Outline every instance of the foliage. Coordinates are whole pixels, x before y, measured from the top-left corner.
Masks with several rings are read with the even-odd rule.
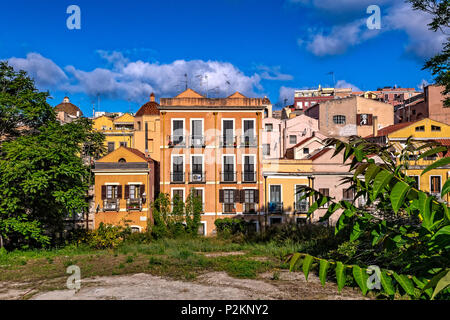
[[[450,24],[450,0],[408,0],[412,5],[414,9],[424,11],[432,16],[432,21],[428,25],[430,29],[435,32],[439,31],[447,35]],[[450,72],[449,68],[450,50],[450,44],[448,36],[445,43],[443,43],[443,48],[442,52],[428,60],[422,69],[430,69],[435,78],[435,82],[440,85],[444,86],[443,94],[447,94],[450,93]],[[444,103],[446,107],[450,107],[450,98],[446,98]]]
[[[361,274],[359,267],[364,271],[368,265],[379,263],[386,267],[381,271],[382,293],[392,298],[397,291],[413,298],[432,298],[432,293],[425,284],[431,289],[440,288],[437,280],[448,281],[445,275],[449,272],[450,258],[450,217],[448,205],[434,196],[416,189],[411,178],[404,174],[404,170],[408,168],[408,159],[411,154],[419,154],[419,160],[426,156],[447,152],[448,148],[432,143],[419,145],[409,139],[400,153],[395,152],[392,146],[381,146],[367,142],[363,139],[354,137],[347,143],[334,139],[327,139],[326,146],[335,148],[334,156],[342,152],[344,156],[344,163],[350,159],[349,169],[354,175],[349,178],[343,178],[343,183],[349,183],[354,191],[355,197],[353,201],[337,201],[305,186],[301,191],[305,192],[304,198],[311,197],[315,200],[309,211],[309,215],[328,201],[330,204],[327,211],[320,221],[327,221],[331,215],[341,213],[335,228],[336,235],[350,227],[349,241],[353,242],[360,241],[354,253],[350,249],[348,264],[357,261],[361,266],[346,265],[340,261],[328,260],[335,268],[339,288],[343,284],[339,282],[345,269],[352,269],[353,276]],[[305,254],[295,254],[290,257],[291,267],[294,268],[303,263]],[[433,168],[449,164],[450,158],[442,158],[424,169],[422,174]],[[366,204],[362,207],[357,206],[358,198],[366,199]],[[447,181],[441,194],[442,199],[449,190]],[[442,288],[441,297],[448,297],[449,289]],[[354,279],[359,285],[362,279]],[[320,258],[312,257],[317,262]],[[308,264],[307,271],[312,266]]]
[[[153,238],[158,239],[166,237],[176,237],[185,235],[196,236],[200,225],[202,204],[198,198],[193,196],[193,194],[189,194],[186,204],[176,194],[171,204],[168,194],[163,194],[161,192],[152,204],[154,223],[150,230]]]
[[[91,231],[79,233],[79,237],[77,239],[78,244],[83,243],[94,249],[109,249],[116,248],[122,243],[125,238],[131,234],[131,229],[127,227],[117,226],[101,223],[97,229]]]
[[[102,152],[104,136],[92,131],[92,121],[85,118],[63,125],[56,121],[53,110],[46,102],[49,93],[40,93],[34,87],[33,81],[23,72],[16,72],[4,63],[0,63],[0,142],[0,228],[0,234],[5,246],[9,249],[40,246],[50,244],[57,234],[62,232],[64,219],[81,212],[87,208],[86,194],[91,180],[89,166],[84,164],[81,156],[97,156]]]
[[[241,234],[247,234],[249,229],[249,224],[251,224],[243,219],[235,218],[224,218],[222,219],[216,219],[214,223],[216,227],[217,233],[222,236],[236,235]]]

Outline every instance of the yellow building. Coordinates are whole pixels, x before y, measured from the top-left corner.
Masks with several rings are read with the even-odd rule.
[[[399,123],[379,130],[374,141],[381,143],[392,143],[397,150],[403,149],[408,137],[412,137],[415,143],[419,144],[423,144],[427,142],[434,141],[438,142],[445,146],[450,147],[450,126],[446,124],[427,118],[415,122],[403,123]],[[420,174],[425,168],[437,160],[450,154],[439,154],[431,157],[427,157],[417,160],[419,155],[412,156],[408,163],[409,167],[406,171],[407,175],[416,178],[416,183],[420,190],[431,193],[439,198],[442,187],[448,179],[450,171],[450,166],[447,166],[431,170],[423,175]],[[449,194],[444,200],[449,202]],[[370,138],[374,139],[372,135]]]
[[[159,105],[155,100],[155,96],[152,92],[150,96],[150,100],[142,106],[136,113],[134,119],[134,134],[135,148],[148,155],[153,159],[158,162],[160,161],[160,113],[158,109]]]
[[[121,116],[114,118],[105,115],[95,118],[94,121],[93,128],[98,131],[102,132],[105,136],[105,145],[108,149],[108,153],[113,151],[121,146],[128,147],[134,147],[134,118],[130,113],[126,113]]]
[[[100,223],[115,225],[128,225],[134,231],[143,231],[147,229],[148,224],[152,219],[150,207],[154,199],[154,189],[155,163],[151,158],[147,157],[141,152],[135,149],[123,147],[120,147],[95,162],[95,168],[93,171],[95,175],[95,213],[94,224],[97,229]]]

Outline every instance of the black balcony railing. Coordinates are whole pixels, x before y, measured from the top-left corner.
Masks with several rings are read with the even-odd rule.
[[[196,147],[200,148],[205,147],[205,138],[204,136],[200,136],[196,135],[194,136],[189,136],[189,141],[190,147],[196,148]]]
[[[106,211],[119,211],[119,199],[115,198],[111,198],[113,199],[105,199],[103,203],[103,210]]]
[[[183,172],[171,172],[171,183],[185,183],[185,173]]]
[[[242,177],[241,175],[242,182],[249,183],[255,183],[256,181],[256,172],[254,171],[245,171],[241,173]]]
[[[307,213],[309,209],[309,203],[304,201],[298,201],[294,203],[295,212],[303,213]]]
[[[168,146],[171,147],[182,147],[186,146],[185,136],[183,135],[171,135],[173,136],[168,136]]]
[[[220,146],[223,147],[237,147],[237,141],[236,136],[230,136],[226,135],[220,137]]]
[[[255,203],[244,203],[243,206],[243,213],[246,214],[256,214],[257,206],[257,204]]]
[[[132,210],[136,210],[141,211],[142,209],[142,198],[136,198],[132,199],[127,199],[126,205],[126,209],[129,211]]]
[[[204,172],[190,172],[189,175],[189,182],[192,183],[205,183],[206,181],[206,173]]]
[[[240,139],[241,146],[246,147],[257,147],[257,137],[250,135],[242,135]]]
[[[283,211],[283,202],[269,202],[268,205],[268,212],[271,213],[282,213]]]
[[[237,181],[236,178],[236,172],[228,171],[224,171],[220,173],[221,177],[221,182],[223,183],[230,182],[228,183],[233,183]]]

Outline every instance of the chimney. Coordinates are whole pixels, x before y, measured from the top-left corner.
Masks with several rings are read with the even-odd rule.
[[[153,102],[155,101],[155,96],[153,92],[152,92],[150,96],[150,101]]]
[[[378,134],[378,118],[379,117],[375,116],[373,118],[373,135],[375,138]]]

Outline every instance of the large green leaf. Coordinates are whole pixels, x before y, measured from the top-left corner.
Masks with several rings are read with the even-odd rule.
[[[414,297],[415,295],[415,288],[413,282],[405,275],[400,275],[394,272],[393,275],[395,279],[405,291],[409,296]]]
[[[418,157],[418,160],[422,159],[422,158],[437,154],[438,153],[442,152],[446,153],[448,150],[448,148],[443,146],[438,147],[433,149],[431,149],[425,152]]]
[[[338,286],[338,290],[340,293],[342,289],[345,285],[346,281],[345,267],[343,263],[341,262],[337,262],[336,265],[336,277]]]
[[[322,285],[325,286],[327,273],[328,269],[330,264],[328,260],[322,259],[320,260],[319,273],[319,278],[321,282]]]
[[[393,174],[386,170],[381,170],[377,175],[374,181],[373,182],[372,201],[373,199],[374,201],[378,194],[390,181],[393,177]]]
[[[302,255],[299,253],[294,253],[292,257],[291,256],[290,265],[290,271],[293,271],[297,266],[298,268],[298,264],[300,264],[302,260],[300,259]]]
[[[361,229],[359,222],[356,222],[353,226],[352,233],[351,231],[350,237],[350,241],[355,241],[360,237],[363,232]]]
[[[357,284],[358,284],[362,291],[363,295],[367,295],[366,294],[368,290],[367,283],[368,276],[366,272],[361,268],[357,265],[353,265],[352,272],[353,272],[353,276]]]
[[[370,164],[366,171],[365,175],[365,179],[366,183],[370,183],[377,174],[381,169],[380,167],[375,164]]]
[[[435,296],[441,291],[445,289],[446,287],[450,285],[450,270],[448,270],[446,274],[439,280],[432,295],[431,300],[434,300]]]
[[[306,255],[304,259],[302,269],[303,267],[303,272],[305,276],[305,279],[308,280],[308,276],[313,260],[313,258],[310,254]]]
[[[430,165],[422,171],[421,175],[425,174],[425,173],[430,171],[430,170],[450,164],[450,157],[446,157],[438,160],[432,164]]]
[[[423,192],[419,192],[419,202],[420,214],[421,214],[423,218],[423,222],[422,224],[426,229],[430,230],[431,224],[432,226],[431,213],[431,202],[433,198],[425,193]]]
[[[444,183],[441,193],[441,197],[444,198],[445,195],[450,192],[450,179],[446,179],[448,180]]]
[[[434,277],[430,280],[428,282],[422,289],[423,291],[428,289],[430,288],[434,288],[436,287],[438,282],[447,274],[448,270],[444,269],[434,275]]]
[[[402,181],[398,181],[395,185],[391,192],[390,196],[392,207],[396,214],[403,203],[403,201],[407,193],[410,189],[411,187],[406,183]]]
[[[384,270],[381,270],[380,276],[380,280],[381,284],[382,285],[384,290],[388,295],[392,297],[395,293],[394,287],[393,287],[391,279]]]

